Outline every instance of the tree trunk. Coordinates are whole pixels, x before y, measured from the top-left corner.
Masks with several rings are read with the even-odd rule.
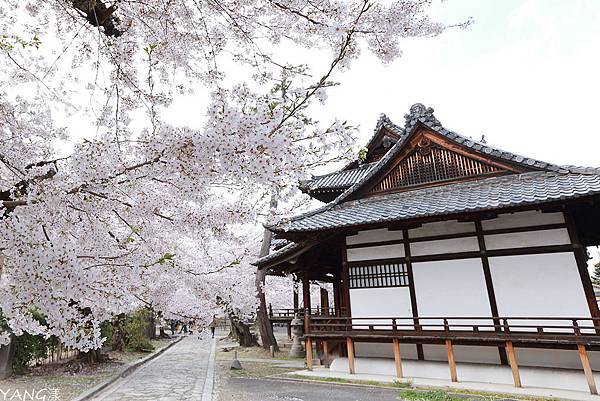
[[[82,360],[86,363],[92,365],[103,361],[103,356],[101,353],[100,349],[95,349],[89,351],[80,353],[79,355],[79,359]]]
[[[240,346],[244,347],[248,347],[259,346],[256,337],[252,333],[249,326],[240,320],[232,314],[230,314],[231,330],[234,335],[238,341]]]
[[[0,346],[0,379],[5,379],[11,376],[13,372],[12,366],[13,364],[15,353],[15,336],[11,335],[10,343],[6,345]]]
[[[151,340],[156,339],[156,317],[153,309],[149,307],[147,307],[148,313],[148,318],[147,325],[144,331],[145,336]]]
[[[113,327],[111,343],[111,347],[113,351],[123,351],[126,341],[125,335],[123,327],[125,318],[125,314],[118,314],[113,320],[112,327]]]
[[[255,282],[259,304],[257,315],[257,320],[262,344],[263,348],[268,349],[272,346],[277,350],[279,350],[278,346],[268,314],[265,294],[263,288],[265,282],[266,270],[257,269],[255,278]],[[263,257],[269,254],[272,236],[272,234],[269,230],[265,228],[259,257]],[[270,210],[273,214],[277,207],[278,201],[277,197],[278,195],[276,190],[272,191],[270,203]]]

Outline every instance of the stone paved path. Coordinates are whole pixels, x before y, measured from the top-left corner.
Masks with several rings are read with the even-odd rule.
[[[207,379],[207,370],[210,370],[211,348],[213,348],[213,339],[198,340],[197,336],[188,336],[155,359],[147,363],[125,378],[117,381],[94,399],[98,401],[197,401],[211,401],[211,397],[205,395],[203,398],[203,391],[206,383],[208,395],[212,389],[212,371]]]

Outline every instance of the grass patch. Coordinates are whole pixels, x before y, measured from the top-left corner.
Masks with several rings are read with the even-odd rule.
[[[398,395],[398,400],[415,401],[454,401],[477,400],[512,400],[535,401],[556,401],[559,399],[553,398],[545,398],[534,396],[528,396],[483,392],[460,389],[452,389],[451,391],[437,390],[422,388],[417,388],[410,390],[404,391]]]
[[[403,392],[399,395],[398,399],[402,400],[411,401],[465,401],[465,397],[456,396],[443,391],[420,391],[408,390]]]
[[[411,388],[412,386],[412,382],[413,381],[409,380],[404,381],[396,380],[391,384],[392,387],[397,388]]]
[[[392,388],[412,388],[412,383],[410,380],[404,381],[395,380],[393,383],[381,382],[373,380],[357,380],[347,379],[335,377],[315,377],[294,374],[285,376],[298,379],[309,380],[319,382],[334,383],[343,384],[356,384],[370,386]]]

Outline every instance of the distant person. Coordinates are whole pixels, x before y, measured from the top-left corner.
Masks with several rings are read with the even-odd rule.
[[[175,333],[177,323],[173,320],[171,320],[170,323],[170,330],[172,335],[176,334]]]
[[[209,326],[210,328],[211,334],[211,338],[214,338],[216,325],[215,318],[213,315],[213,319]]]

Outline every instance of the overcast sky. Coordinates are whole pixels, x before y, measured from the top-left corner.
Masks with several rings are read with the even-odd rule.
[[[412,103],[420,102],[435,109],[435,114],[445,127],[476,139],[484,132],[488,143],[507,150],[559,164],[600,166],[598,115],[600,84],[600,1],[594,0],[520,0],[485,1],[479,0],[452,0],[436,4],[435,13],[442,21],[452,24],[472,17],[474,22],[467,30],[450,30],[437,38],[407,41],[403,46],[404,55],[389,66],[383,66],[369,55],[356,63],[350,71],[335,76],[343,85],[331,91],[326,107],[327,113],[361,124],[361,140],[365,142],[371,134],[379,114],[384,113],[400,126],[404,124],[404,116]]]

